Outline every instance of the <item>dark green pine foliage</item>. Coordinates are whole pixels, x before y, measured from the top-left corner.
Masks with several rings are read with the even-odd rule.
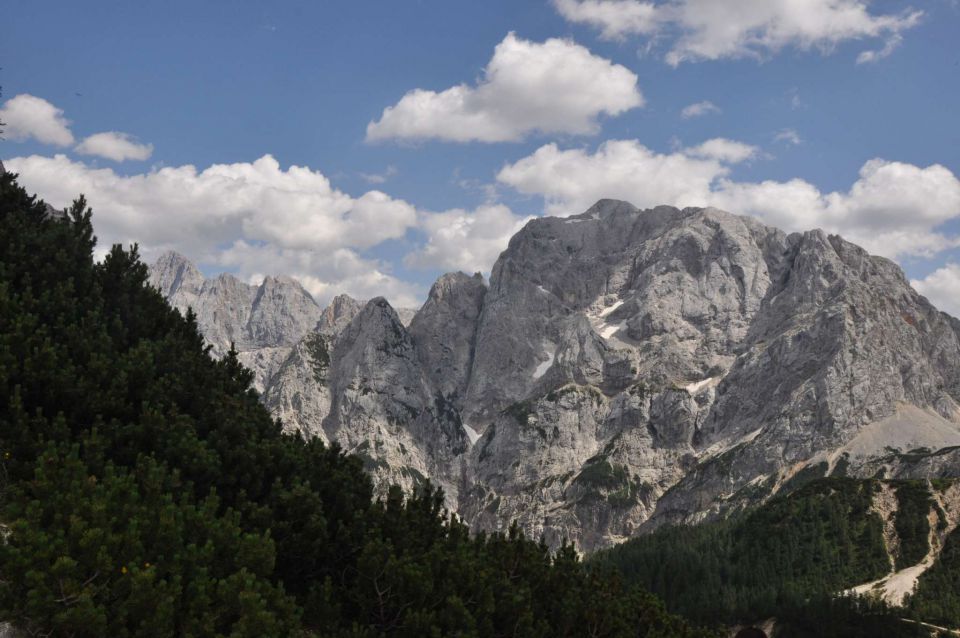
[[[823,593],[797,604],[787,604],[778,612],[776,638],[931,638],[931,631],[906,617],[902,610],[890,608],[880,601],[869,598],[840,597],[829,593]]]
[[[63,636],[446,636],[651,636],[705,636],[665,610],[655,597],[599,570],[585,570],[570,546],[553,553],[513,529],[508,534],[472,537],[465,526],[445,515],[440,494],[427,487],[406,500],[397,489],[376,503],[360,460],[320,443],[282,434],[250,388],[251,377],[232,353],[219,363],[208,356],[194,318],[176,313],[147,282],[147,270],[133,250],[114,247],[100,264],[94,264],[91,214],[81,197],[63,217],[52,216],[8,174],[0,176],[0,558],[0,617],[32,635]]]
[[[669,610],[702,622],[751,622],[803,607],[811,596],[834,592],[879,578],[889,571],[889,563],[883,541],[881,520],[870,509],[876,482],[840,478],[818,480],[732,520],[695,526],[666,528],[595,555],[592,562],[600,567],[619,569],[627,581],[641,585],[664,600]]]
[[[960,528],[957,528],[947,537],[937,561],[920,577],[915,594],[909,600],[909,606],[916,616],[936,625],[951,627],[960,627]]]
[[[896,558],[896,569],[900,570],[918,563],[925,557],[930,548],[929,537],[931,531],[928,516],[934,505],[927,483],[920,481],[896,481],[895,484],[898,507],[894,522],[895,529],[900,542],[900,550]]]

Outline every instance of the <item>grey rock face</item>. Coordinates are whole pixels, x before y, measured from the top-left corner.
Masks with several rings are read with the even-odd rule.
[[[956,323],[914,292],[896,265],[819,231],[788,236],[749,219],[709,209],[658,208],[641,212],[622,202],[601,201],[583,216],[535,220],[516,236],[495,267],[481,317],[464,420],[485,433],[472,450],[466,484],[461,491],[461,514],[481,528],[496,528],[516,517],[532,532],[556,542],[568,536],[589,550],[666,522],[694,521],[757,502],[808,477],[834,472],[873,476],[880,464],[887,475],[952,472],[949,454],[907,467],[902,459],[883,460],[890,450],[942,449],[960,443],[960,413],[957,409],[960,351]]]
[[[319,437],[326,442],[331,442],[322,428],[323,421],[330,412],[331,395],[325,379],[329,378],[329,365],[320,375],[323,380],[319,380],[311,344],[320,343],[327,352],[334,350],[339,336],[363,308],[362,304],[346,295],[338,295],[323,312],[314,329],[306,334],[294,345],[289,354],[266,384],[262,397],[263,402],[275,417],[280,418],[287,430],[300,432],[304,437]]]
[[[268,380],[288,355],[291,349],[319,320],[321,311],[308,292],[293,279],[286,277],[268,277],[258,286],[249,285],[226,273],[206,280],[196,267],[183,256],[169,251],[161,256],[151,268],[150,283],[160,291],[173,306],[185,313],[190,307],[196,315],[199,327],[207,342],[213,346],[212,355],[219,357],[227,353],[232,343],[238,352],[238,359],[253,371],[255,388],[263,390]]]
[[[392,307],[382,297],[370,301],[350,323],[336,341],[332,350],[328,385],[331,395],[330,412],[322,423],[327,439],[336,441],[349,451],[359,454],[380,486],[393,482],[409,489],[429,478],[444,488],[451,502],[455,502],[458,487],[453,477],[454,459],[466,450],[467,438],[456,413],[434,389],[424,373],[412,339]]]
[[[734,511],[822,475],[955,476],[960,470],[955,446],[960,446],[960,322],[934,308],[910,287],[897,265],[819,230],[788,235],[751,219],[712,209],[659,207],[643,212],[624,202],[602,200],[581,216],[535,219],[516,235],[493,268],[490,284],[460,273],[441,277],[407,328],[385,301],[335,301],[322,315],[315,334],[322,336],[330,359],[318,382],[308,337],[296,343],[265,389],[264,402],[291,428],[335,442],[363,456],[379,485],[396,481],[409,488],[427,476],[446,489],[450,505],[476,529],[502,529],[514,520],[554,544],[567,537],[588,551],[669,522],[692,522]],[[204,295],[223,317],[233,317],[228,295],[172,262],[158,269],[158,281],[182,281],[176,288],[182,299]],[[211,334],[222,340],[248,314],[210,324]]]
[[[477,324],[486,292],[486,286],[480,273],[470,277],[462,273],[450,273],[442,276],[432,287],[427,301],[410,323],[409,330],[425,373],[434,388],[458,409],[462,408],[472,363]]]

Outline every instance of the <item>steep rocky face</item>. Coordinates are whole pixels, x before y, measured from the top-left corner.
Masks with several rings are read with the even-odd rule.
[[[461,493],[462,514],[484,527],[498,527],[515,517],[555,542],[566,535],[590,549],[666,522],[692,521],[760,501],[788,485],[790,480],[837,472],[866,475],[918,472],[900,458],[911,449],[946,450],[926,461],[926,470],[950,473],[953,446],[960,444],[960,413],[957,406],[960,354],[956,323],[913,291],[896,265],[819,231],[787,236],[752,220],[709,209],[638,211],[625,203],[603,201],[579,218],[535,220],[514,238],[496,266],[480,326],[466,419],[485,433],[472,452],[468,485]]]
[[[461,273],[441,277],[407,329],[385,301],[336,301],[321,315],[320,326],[297,343],[266,387],[264,402],[291,428],[335,442],[363,456],[378,483],[398,482],[409,488],[426,476],[445,487],[450,505],[475,528],[502,529],[514,520],[554,544],[567,537],[587,549],[604,546],[667,522],[696,521],[752,505],[819,475],[950,476],[960,471],[960,322],[936,310],[910,287],[897,265],[819,230],[788,235],[753,220],[712,209],[660,207],[643,212],[624,202],[602,200],[581,216],[535,219],[513,238],[492,271],[490,285]],[[182,279],[178,295],[204,294],[193,273],[167,265],[163,281]],[[225,315],[223,297],[207,293]],[[317,375],[318,351],[325,364]]]
[[[332,397],[330,411],[322,425],[327,439],[338,442],[347,450],[360,455],[380,486],[394,481],[409,489],[429,478],[446,489],[450,502],[455,502],[458,485],[453,478],[454,460],[467,448],[467,438],[456,413],[435,390],[423,370],[412,339],[392,307],[382,297],[370,301],[350,323],[335,343],[330,356],[328,386]]]
[[[330,412],[331,395],[327,383],[330,351],[335,347],[337,340],[344,330],[363,308],[362,304],[346,295],[338,295],[323,311],[314,330],[307,333],[294,346],[287,357],[267,383],[261,399],[274,416],[280,418],[287,430],[300,432],[304,437],[319,437],[329,443],[322,427],[323,420]],[[316,360],[319,355],[318,348],[327,354],[328,363],[324,366]]]
[[[195,304],[204,282],[204,277],[192,262],[178,253],[172,251],[162,254],[150,268],[150,283],[160,291],[174,307],[185,308]]]
[[[488,528],[518,517],[532,532],[545,534],[554,543],[567,536],[590,548],[634,533],[654,510],[658,497],[696,465],[695,435],[713,400],[715,383],[732,364],[767,291],[787,238],[751,220],[712,210],[679,210],[663,206],[643,213],[623,202],[603,201],[579,217],[535,220],[516,236],[495,267],[479,330],[465,420],[485,434],[473,451],[469,489],[463,490],[462,514]]]
[[[151,282],[174,306],[184,312],[189,308],[193,308],[201,331],[216,357],[223,356],[233,343],[241,361],[254,372],[254,386],[260,391],[298,340],[317,324],[321,311],[308,292],[293,279],[286,277],[268,277],[258,286],[248,285],[228,273],[206,280],[196,267],[183,256],[170,251],[161,256],[151,268]]]
[[[458,409],[462,408],[467,388],[474,351],[476,329],[486,291],[486,286],[480,273],[470,277],[462,273],[450,273],[442,276],[432,287],[427,301],[411,321],[409,330],[425,373],[434,388]]]
[[[429,354],[435,350],[418,351],[412,327],[409,332],[397,312],[382,297],[363,304],[342,294],[323,311],[318,326],[298,343],[270,381],[263,395],[264,404],[282,421],[287,429],[323,439],[361,457],[381,493],[394,482],[409,490],[429,479],[444,488],[450,508],[456,507],[462,463],[469,440],[444,385],[438,381]],[[461,299],[461,295],[455,294],[428,302],[430,309],[419,321],[420,331],[429,325],[446,330],[442,317],[452,317],[442,306],[451,299]],[[440,362],[446,362],[447,344],[457,347],[456,339],[436,339]],[[467,284],[475,287],[475,281],[460,275]],[[435,312],[437,324],[428,322]]]
[[[688,475],[660,502],[654,523],[689,518],[692,508],[701,513],[742,505],[774,492],[799,473],[811,476],[840,472],[862,475],[916,476],[910,457],[932,456],[924,461],[931,472],[950,474],[958,456],[949,449],[958,444],[960,357],[956,320],[940,312],[910,288],[897,265],[873,256],[837,237],[814,231],[790,237],[787,269],[769,295],[734,366],[718,384],[717,395],[697,443],[699,448],[716,451],[702,457],[696,472]]]

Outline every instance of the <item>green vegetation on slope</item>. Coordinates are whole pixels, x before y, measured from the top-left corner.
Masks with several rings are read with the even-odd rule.
[[[934,624],[952,627],[960,627],[960,528],[956,528],[947,538],[938,559],[929,570],[920,577],[915,594],[911,596],[908,605],[917,617]]]
[[[407,500],[395,489],[384,502],[375,502],[360,460],[321,443],[284,435],[249,388],[251,377],[232,353],[220,362],[209,358],[192,316],[182,317],[146,284],[148,272],[135,251],[114,247],[101,264],[94,264],[91,214],[81,198],[62,220],[51,216],[6,173],[0,177],[0,524],[0,617],[32,635],[69,636],[492,636],[702,636],[668,613],[654,597],[596,570],[586,572],[569,546],[554,554],[513,530],[507,535],[470,537],[465,526],[445,516],[440,495],[427,488]]]
[[[811,633],[814,619],[824,620],[824,613],[838,626],[883,628],[883,633],[848,635],[913,635],[917,628],[894,620],[889,611],[878,605],[844,599],[832,600],[831,594],[881,577],[889,572],[889,562],[883,540],[881,518],[870,510],[878,482],[840,478],[815,480],[787,496],[774,498],[770,502],[735,519],[696,526],[665,528],[596,555],[591,562],[599,567],[619,569],[627,581],[641,585],[662,598],[669,610],[701,622],[750,622],[774,616],[791,624],[790,635],[828,635]],[[926,512],[916,514],[926,520]]]
[[[894,523],[897,535],[900,541],[900,550],[896,558],[896,569],[900,570],[920,562],[930,549],[929,537],[930,529],[928,515],[934,503],[926,483],[921,481],[897,481],[895,484],[898,507]]]

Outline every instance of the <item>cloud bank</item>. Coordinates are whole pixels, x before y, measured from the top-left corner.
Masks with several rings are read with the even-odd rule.
[[[662,2],[647,0],[554,0],[555,9],[568,21],[588,25],[599,30],[602,37],[615,40],[631,36],[642,36],[669,43],[665,58],[668,64],[728,58],[766,58],[786,48],[832,52],[843,42],[878,38],[885,43],[880,49],[861,52],[857,63],[873,62],[889,55],[902,42],[902,33],[917,25],[923,17],[923,11],[908,9],[898,13],[872,14],[866,0],[669,0]]]

